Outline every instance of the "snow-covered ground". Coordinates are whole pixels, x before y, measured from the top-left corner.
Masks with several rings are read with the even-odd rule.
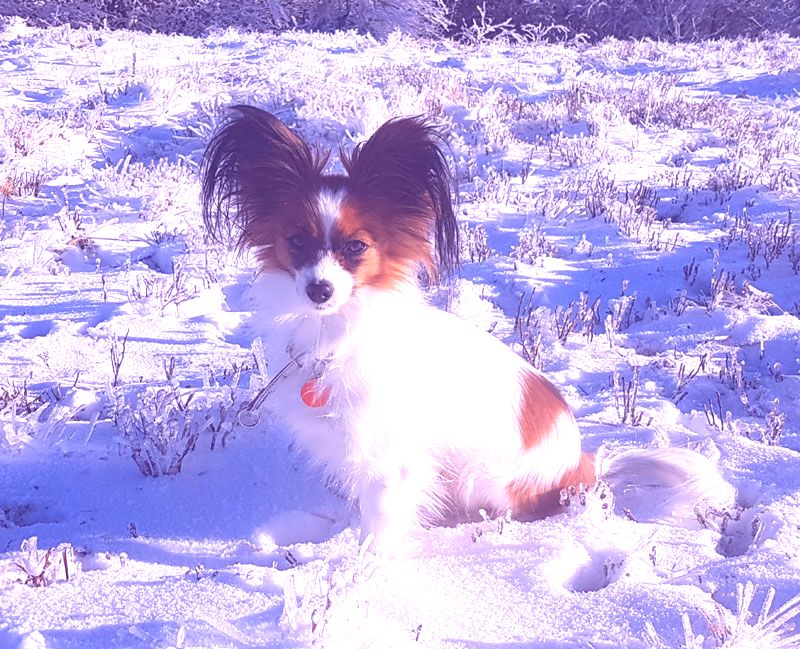
[[[782,38],[676,46],[629,42],[582,46],[425,43],[394,34],[384,43],[353,34],[258,36],[227,32],[203,39],[59,28],[37,31],[14,21],[0,37],[0,647],[449,647],[478,648],[795,647],[792,598],[800,592],[800,247],[793,211],[800,209],[800,42]],[[226,105],[251,102],[271,110],[325,148],[353,145],[391,116],[427,113],[447,129],[458,174],[465,263],[456,285],[432,297],[525,353],[562,388],[583,427],[586,450],[634,446],[692,446],[713,459],[738,491],[738,506],[725,512],[701,511],[691,529],[633,520],[620,508],[607,508],[602,488],[554,518],[534,523],[494,520],[428,530],[421,547],[404,560],[387,560],[358,545],[358,510],[326,487],[267,413],[254,429],[236,426],[236,410],[266,378],[251,294],[255,265],[205,241],[198,208],[197,162]],[[162,473],[185,452],[180,473],[147,478],[142,472]],[[176,435],[157,458],[156,435]]]

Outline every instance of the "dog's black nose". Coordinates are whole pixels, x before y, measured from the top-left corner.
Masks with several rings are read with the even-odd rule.
[[[317,304],[322,304],[326,302],[330,299],[334,292],[333,285],[328,280],[320,280],[322,281],[309,283],[306,288],[306,292],[311,301]]]

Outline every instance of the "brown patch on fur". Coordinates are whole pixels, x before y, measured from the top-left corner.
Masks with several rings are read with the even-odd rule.
[[[339,261],[353,275],[356,287],[370,286],[385,289],[404,282],[415,281],[417,263],[433,268],[432,247],[428,239],[429,219],[424,218],[412,219],[404,218],[402,225],[398,228],[397,216],[393,215],[389,206],[372,203],[368,204],[350,199],[344,202],[332,237]],[[368,247],[358,256],[350,256],[342,251],[346,243],[353,240],[361,241]]]
[[[564,474],[557,484],[542,488],[534,486],[527,480],[516,480],[511,482],[506,490],[510,500],[515,517],[519,520],[529,520],[547,517],[560,512],[560,495],[562,490],[572,487],[577,489],[581,486],[590,487],[596,483],[595,455],[588,453],[581,453],[578,464]]]
[[[408,262],[418,262],[425,266],[430,277],[435,277],[436,265],[433,261],[434,248],[429,240],[432,235],[436,243],[435,248],[439,269],[448,272],[457,268],[459,251],[458,238],[458,224],[454,214],[451,197],[452,180],[440,145],[443,141],[440,133],[422,117],[391,119],[378,129],[367,142],[357,146],[349,156],[342,153],[341,157],[357,207],[371,221],[376,220],[393,238],[382,243],[382,251],[387,251],[393,267],[397,271]]]
[[[322,189],[348,191],[352,209],[359,214],[373,241],[361,260],[350,254],[349,265],[363,265],[356,279],[362,284],[387,288],[400,281],[417,280],[418,263],[426,267],[429,278],[436,277],[434,255],[441,271],[452,272],[459,264],[458,224],[454,214],[451,192],[454,186],[443,151],[444,141],[440,132],[422,116],[390,120],[349,154],[339,152],[347,176],[322,174],[329,154],[312,150],[302,138],[273,115],[252,106],[237,105],[223,127],[214,134],[202,160],[202,198],[203,218],[210,235],[223,243],[233,236],[240,249],[253,248],[265,269],[291,273],[314,261],[324,242],[318,221],[313,202]],[[290,243],[294,228],[305,228],[316,244],[300,251]],[[349,227],[348,236],[358,229]]]
[[[286,225],[304,224],[313,210],[309,202],[318,191],[323,181],[330,185],[343,184],[341,177],[322,177],[322,171],[328,156],[311,150],[306,142],[273,115],[252,106],[239,105],[233,107],[230,117],[211,139],[202,160],[202,199],[203,219],[211,236],[223,242],[233,235],[240,248],[256,248],[266,267],[289,270],[286,255],[269,247],[285,245]]]
[[[322,243],[322,234],[319,222],[309,205],[301,199],[296,203],[286,205],[284,210],[270,218],[253,219],[244,235],[246,246],[254,249],[263,270],[274,270],[283,271],[291,275],[307,264],[312,263]],[[289,243],[291,237],[301,233],[307,238],[307,244],[302,250],[292,249]]]
[[[554,385],[544,377],[534,371],[526,370],[522,377],[522,398],[519,416],[519,425],[523,448],[528,450],[536,446],[553,431],[560,416],[569,413],[569,408],[561,395]]]

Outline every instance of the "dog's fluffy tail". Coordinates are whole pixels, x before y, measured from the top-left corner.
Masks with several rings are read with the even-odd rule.
[[[732,508],[736,501],[736,492],[733,486],[724,480],[715,464],[700,453],[684,448],[659,448],[655,449],[629,449],[599,453],[596,459],[598,479],[606,483],[614,494],[616,508],[642,522],[665,522],[682,526],[692,527],[698,524],[698,513],[708,509],[725,510]]]

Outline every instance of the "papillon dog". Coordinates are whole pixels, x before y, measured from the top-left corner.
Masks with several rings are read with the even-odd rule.
[[[239,105],[212,138],[202,162],[203,217],[210,234],[220,237],[232,229],[241,247],[252,251],[258,262],[267,306],[258,315],[270,328],[266,357],[280,371],[265,405],[287,422],[300,446],[359,504],[362,538],[372,535],[379,544],[395,547],[419,529],[452,517],[467,519],[481,510],[527,520],[558,511],[565,490],[592,486],[599,476],[620,491],[658,483],[669,511],[714,496],[730,499],[730,488],[702,455],[674,449],[622,453],[598,474],[593,454],[583,452],[576,419],[557,388],[504,343],[469,323],[427,304],[420,281],[456,271],[459,256],[458,227],[452,200],[453,181],[444,153],[444,138],[428,120],[418,117],[391,119],[350,153],[340,152],[344,174],[324,174],[328,156],[315,150],[273,115],[254,107]]]

